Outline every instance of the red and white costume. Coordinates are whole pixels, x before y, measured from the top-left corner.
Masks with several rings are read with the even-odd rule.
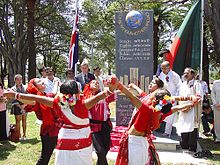
[[[149,107],[150,102],[148,98],[150,97],[146,93],[142,93],[141,96],[142,105],[139,110],[135,108],[135,109],[128,127],[128,131],[130,129],[133,124],[134,128],[139,132],[145,132],[145,136],[140,136],[130,135],[129,136],[127,132],[125,132],[121,139],[120,143],[120,147],[116,161],[115,165],[150,165],[155,163],[160,164],[159,158],[156,152],[155,148],[153,144],[150,136],[153,130],[157,129],[162,121],[169,115],[173,112],[170,111],[170,112],[166,114],[162,114],[161,120],[159,122],[158,117],[158,113],[161,113],[159,112],[154,112],[154,110],[153,109]],[[137,156],[133,156],[137,153],[141,153]]]
[[[55,164],[58,165],[73,165],[71,164],[78,165],[92,165],[92,143],[90,126],[88,116],[88,110],[85,106],[83,100],[77,100],[77,102],[74,106],[74,110],[72,111],[67,104],[62,105],[59,101],[59,99],[55,99],[54,102],[54,108],[57,109],[60,114],[60,116],[63,121],[63,125],[59,132],[58,137],[57,145],[56,149],[57,149],[55,156]]]

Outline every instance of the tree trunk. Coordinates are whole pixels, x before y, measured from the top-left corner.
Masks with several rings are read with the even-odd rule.
[[[3,87],[4,85],[5,87],[4,80],[7,75],[7,70],[6,66],[7,68],[6,63],[6,59],[5,61],[2,55],[0,59],[1,65],[1,77],[0,75],[1,79],[1,83],[2,81]]]
[[[205,17],[209,25],[212,37],[214,43],[214,47],[216,56],[216,62],[219,63],[220,63],[220,55],[219,57],[220,51],[220,1],[218,0],[214,0],[210,1],[206,0],[204,2],[204,7]]]
[[[9,61],[8,64],[8,87],[12,87],[14,84],[14,77],[15,73],[14,72],[14,68],[13,70],[14,67],[11,61]]]
[[[28,17],[27,20],[27,30],[28,48],[28,58],[29,56],[28,65],[28,80],[29,80],[36,77],[36,56],[35,43],[34,34],[35,20],[34,16],[35,10],[35,4],[36,0],[26,0],[27,8]]]
[[[0,48],[0,52],[6,61],[8,70],[8,86],[10,87],[15,84],[14,83],[14,75],[19,73],[23,75],[23,82],[25,82],[25,77],[24,70],[26,63],[27,56],[26,49],[27,49],[26,42],[25,19],[26,21],[25,14],[26,16],[25,4],[21,1],[13,1],[13,3],[9,4],[9,2],[6,6],[4,10],[4,16],[2,20],[4,20],[4,22],[1,27],[0,38],[1,36]],[[9,19],[10,18],[8,12],[11,7],[13,16],[13,20],[10,22]],[[11,23],[12,21],[14,28],[11,28]]]

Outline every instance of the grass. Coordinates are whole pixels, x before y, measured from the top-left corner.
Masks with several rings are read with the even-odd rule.
[[[17,142],[17,143],[9,141],[7,142],[0,143],[0,164],[3,165],[7,165],[5,164],[12,165],[27,165],[36,164],[36,160],[37,161],[40,154],[41,149],[41,145],[39,133],[39,125],[35,124],[36,118],[34,113],[30,113],[28,114],[27,127],[27,134],[28,140],[24,141]],[[15,123],[14,116],[10,114],[10,123]],[[54,158],[54,157],[53,156],[51,163],[52,165]]]
[[[213,156],[213,158],[209,158],[208,160],[209,160],[211,164],[216,165],[220,165],[220,144],[218,143],[219,144],[214,144],[214,141],[212,137],[208,137],[210,138],[199,139],[199,142],[202,148],[205,149],[210,150],[212,152]]]

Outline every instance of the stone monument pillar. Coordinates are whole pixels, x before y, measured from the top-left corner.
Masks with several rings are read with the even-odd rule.
[[[147,88],[149,83],[153,76],[153,33],[153,11],[131,11],[129,12],[120,12],[116,13],[115,19],[116,37],[116,75],[119,79],[124,85],[128,85],[129,83],[133,83],[137,85],[145,91],[148,92]],[[116,105],[116,125],[121,126],[119,125],[127,126],[132,114],[134,108],[131,104],[128,98],[122,95],[118,95],[118,99]]]

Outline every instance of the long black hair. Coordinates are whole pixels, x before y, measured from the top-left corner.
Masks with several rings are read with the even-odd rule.
[[[77,84],[75,80],[69,80],[65,82],[60,86],[60,92],[63,94],[71,94],[71,95],[79,93],[78,85]]]
[[[170,92],[166,89],[158,89],[158,90],[155,95],[157,103],[159,103],[160,100],[163,100],[165,95],[170,96],[171,96]],[[166,114],[171,110],[172,106],[172,104],[171,103],[167,103],[165,106],[164,104],[161,110],[162,113]]]
[[[158,88],[163,88],[164,86],[164,82],[159,78],[157,77],[154,79],[156,84],[157,84]]]

